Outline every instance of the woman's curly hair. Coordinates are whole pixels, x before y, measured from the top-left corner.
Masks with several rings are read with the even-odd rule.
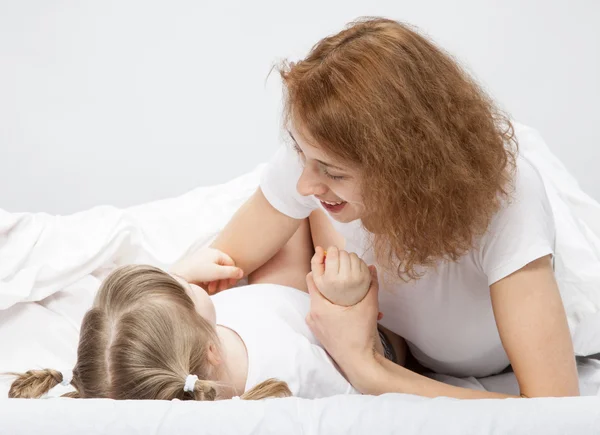
[[[279,69],[285,86],[285,121],[297,124],[307,136],[326,152],[359,168],[364,203],[367,213],[362,219],[363,226],[371,233],[377,258],[385,265],[395,268],[402,279],[419,278],[418,266],[430,266],[440,259],[456,260],[472,248],[477,238],[483,234],[503,200],[510,198],[511,182],[516,162],[517,146],[512,124],[482,89],[449,55],[405,24],[383,18],[368,18],[351,23],[344,31],[319,41],[303,61],[285,64]]]

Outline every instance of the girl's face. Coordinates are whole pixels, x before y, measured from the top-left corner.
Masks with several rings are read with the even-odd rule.
[[[173,275],[173,276],[184,288],[189,297],[191,298],[194,303],[197,312],[214,327],[216,327],[216,313],[214,305],[211,299],[205,290],[194,284],[187,283],[185,280]]]
[[[341,222],[350,222],[361,218],[364,213],[364,207],[361,194],[359,174],[358,170],[343,162],[329,156],[313,141],[309,143],[292,124],[289,131],[293,146],[300,158],[303,165],[303,171],[297,185],[297,191],[304,196],[314,195],[320,202],[323,208],[335,220]]]

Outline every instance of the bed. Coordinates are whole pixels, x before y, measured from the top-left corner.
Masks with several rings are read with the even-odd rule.
[[[561,433],[600,434],[600,244],[600,205],[580,190],[576,182],[551,152],[535,130],[518,124],[517,129],[521,149],[535,164],[543,178],[552,206],[557,227],[555,268],[565,305],[577,355],[582,398],[563,398],[460,401],[446,398],[428,399],[402,394],[390,394],[382,396],[338,396],[314,401],[292,398],[256,402],[226,401],[213,403],[185,402],[86,400],[51,398],[39,400],[6,399],[11,377],[0,376],[0,434],[43,433],[182,433],[187,430],[211,433],[394,433],[411,434],[466,433],[557,434]],[[0,212],[0,373],[46,367],[71,369],[75,363],[79,324],[104,276],[120,264],[145,263],[166,267],[190,250],[209,243],[241,204],[257,187],[263,165],[247,174],[222,185],[198,188],[181,196],[125,209],[104,206],[67,216]],[[515,394],[518,390],[514,374],[506,373],[482,379],[430,375],[452,384]],[[57,387],[50,396],[57,396],[64,392]]]

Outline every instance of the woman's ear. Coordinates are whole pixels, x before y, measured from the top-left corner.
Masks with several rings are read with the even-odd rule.
[[[207,355],[208,353],[208,361],[210,365],[216,368],[222,364],[222,359],[217,346],[212,342],[210,342],[208,346]]]

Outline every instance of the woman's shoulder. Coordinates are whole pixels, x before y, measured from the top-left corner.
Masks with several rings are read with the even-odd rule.
[[[552,214],[551,207],[542,177],[535,166],[527,159],[519,154],[516,160],[516,164],[507,197],[502,200],[500,207],[493,217],[487,232],[503,231],[512,225],[529,225],[539,223],[539,219],[552,220]]]
[[[535,198],[547,202],[547,196],[543,180],[538,170],[532,162],[523,155],[518,155],[516,159],[516,168],[513,180],[512,198],[520,201],[524,199],[533,199]]]
[[[281,145],[264,169],[260,181],[260,187],[265,197],[273,207],[285,215],[298,219],[302,219],[308,217],[313,210],[317,208],[316,201],[310,197],[305,197],[299,194],[296,189],[296,185],[302,173],[302,166],[295,152],[288,145]]]
[[[517,156],[516,167],[508,199],[503,202],[500,208],[493,217],[487,230],[479,242],[479,258],[482,268],[487,275],[490,285],[521,268],[530,262],[545,255],[553,254],[554,248],[555,230],[553,213],[542,178],[533,164],[523,156]]]

